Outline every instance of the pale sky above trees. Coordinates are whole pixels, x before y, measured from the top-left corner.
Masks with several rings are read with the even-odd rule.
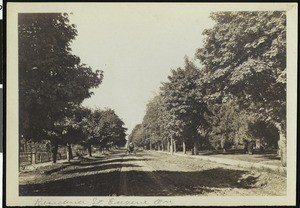
[[[104,3],[98,4],[87,3],[83,4],[62,4],[58,7],[63,11],[74,14],[70,16],[71,23],[77,24],[78,35],[72,45],[73,53],[81,58],[82,63],[86,63],[94,70],[100,69],[104,71],[104,78],[100,87],[94,90],[94,96],[84,101],[84,105],[89,107],[112,108],[124,121],[129,134],[135,125],[141,122],[146,109],[146,104],[154,95],[170,73],[170,69],[175,69],[184,65],[184,59],[186,55],[192,60],[197,49],[203,46],[203,30],[213,27],[214,23],[208,16],[213,11],[239,11],[282,10],[281,5],[259,4],[219,4],[175,3],[171,4],[163,3]],[[53,6],[49,4],[39,10],[57,11],[58,6]]]
[[[93,90],[95,94],[91,98],[84,101],[83,106],[93,107],[98,107],[102,108],[107,107],[114,109],[123,120],[128,129],[127,133],[129,134],[135,125],[141,122],[145,113],[146,108],[146,104],[154,95],[158,91],[162,81],[167,81],[167,76],[170,75],[170,69],[175,69],[184,65],[184,57],[187,56],[193,59],[197,48],[201,47],[203,38],[202,33],[204,29],[209,28],[213,25],[213,21],[209,18],[210,10],[205,9],[199,5],[192,4],[179,6],[169,5],[163,5],[159,7],[152,5],[135,5],[134,4],[113,6],[105,5],[78,10],[70,16],[71,23],[77,24],[78,35],[72,45],[73,53],[81,58],[81,61],[92,67],[93,70],[100,69],[104,71],[104,78],[102,83],[99,88]]]

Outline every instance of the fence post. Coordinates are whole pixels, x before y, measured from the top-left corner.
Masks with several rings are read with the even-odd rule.
[[[36,164],[36,152],[32,152],[34,153],[31,153],[31,157],[32,155],[31,160],[31,164],[34,165]]]

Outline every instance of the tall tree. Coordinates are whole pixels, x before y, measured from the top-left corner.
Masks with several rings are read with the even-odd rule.
[[[77,31],[74,24],[69,24],[68,14],[54,13],[31,13],[25,14],[21,13],[18,18],[19,46],[19,93],[20,129],[20,133],[24,138],[36,141],[44,139],[49,139],[52,141],[54,153],[57,152],[57,148],[59,140],[58,136],[55,132],[56,126],[55,124],[64,118],[74,107],[79,105],[85,98],[89,98],[92,94],[90,89],[96,87],[101,83],[103,76],[102,71],[93,72],[90,67],[80,63],[80,58],[72,54],[70,45],[77,35]]]
[[[145,135],[144,133],[142,124],[137,124],[133,129],[128,138],[128,140],[133,142],[134,143],[138,146],[143,146],[143,148],[146,144],[145,139]]]
[[[115,112],[114,110],[108,108],[103,111],[102,112],[102,117],[100,120],[99,125],[101,126],[101,130],[100,135],[102,135],[102,140],[103,138],[102,145],[103,145],[110,148],[114,145],[123,145],[126,143],[125,136],[126,138],[126,133],[125,133],[127,129],[124,127],[124,123]]]
[[[234,145],[243,144],[249,140],[248,131],[248,124],[254,120],[254,116],[253,116],[248,112],[239,108],[239,105],[233,100],[224,103],[218,104],[210,104],[209,108],[213,115],[208,118],[208,119],[211,124],[211,132],[209,132],[210,138],[214,147],[221,147],[224,153],[229,147]]]
[[[278,148],[278,144],[279,136],[278,132],[275,126],[271,123],[264,120],[260,120],[259,118],[256,118],[254,121],[248,124],[249,133],[252,137],[256,138],[259,142],[259,144],[258,148],[263,149],[269,149]]]
[[[151,150],[151,148],[153,143],[156,148],[160,149],[163,142],[162,139],[162,119],[165,119],[161,116],[163,116],[162,109],[162,103],[161,96],[157,95],[154,97],[148,102],[145,115],[142,122],[144,130],[146,131],[147,129],[147,134],[144,135],[147,136],[148,142],[148,144]]]
[[[84,129],[86,121],[87,116],[91,113],[91,110],[80,106],[80,107],[75,108],[70,114],[70,115],[62,119],[60,123],[57,124],[57,133],[61,135],[58,137],[62,139],[61,140],[60,143],[66,145],[67,149],[67,158],[69,162],[73,158],[72,149],[72,144],[79,144],[86,139],[86,135],[84,131]]]
[[[125,138],[127,133],[125,133],[127,129],[124,127],[124,123],[114,111],[115,110],[109,109],[102,110],[100,109],[96,109],[91,113],[86,121],[85,130],[84,130],[88,138],[81,143],[88,149],[90,157],[92,156],[91,147],[93,145],[103,148],[105,147],[109,148],[115,145],[124,145],[126,142]]]
[[[188,139],[194,142],[194,151],[196,155],[198,150],[199,128],[206,126],[207,122],[205,118],[205,115],[208,111],[206,103],[204,101],[204,96],[202,93],[201,88],[198,84],[198,79],[200,79],[200,73],[193,63],[186,58],[185,64],[185,68],[179,68],[176,70],[172,70],[172,75],[168,77],[170,82],[163,83],[162,89],[162,96],[166,106],[167,111],[169,111],[171,115],[174,119],[177,127],[177,132],[182,139]]]
[[[203,32],[206,37],[203,48],[198,49],[196,55],[204,66],[210,80],[211,86],[211,94],[218,98],[222,99],[232,95],[240,98],[240,104],[245,108],[252,109],[253,112],[264,117],[266,121],[271,121],[277,128],[280,134],[280,144],[282,164],[286,167],[286,16],[285,12],[279,11],[271,11],[267,12],[222,12],[212,13],[211,17],[216,23],[214,27]]]

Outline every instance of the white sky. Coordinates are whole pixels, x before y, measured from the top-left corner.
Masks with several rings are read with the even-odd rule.
[[[103,4],[96,7],[83,7],[80,11],[76,10],[70,17],[71,23],[77,24],[78,35],[72,46],[73,53],[80,57],[82,62],[92,67],[93,70],[100,69],[104,71],[104,78],[102,83],[99,88],[93,90],[94,94],[91,98],[84,101],[83,105],[93,108],[98,107],[103,108],[108,107],[114,109],[124,122],[129,134],[136,124],[140,123],[145,113],[147,101],[158,91],[162,81],[167,81],[167,76],[170,75],[170,70],[184,65],[184,55],[186,55],[193,59],[196,49],[202,46],[202,30],[212,27],[213,23],[208,17],[211,12],[195,4],[176,6],[163,4],[159,6],[138,4],[140,5],[107,5]]]

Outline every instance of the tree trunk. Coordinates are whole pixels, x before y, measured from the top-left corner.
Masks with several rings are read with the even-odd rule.
[[[90,157],[92,157],[92,148],[90,144],[87,149],[88,149],[89,158]]]
[[[173,145],[174,141],[172,137],[171,140],[170,150],[172,155],[174,154],[174,143]]]
[[[71,159],[73,159],[72,149],[71,144],[67,143],[67,159],[69,163]]]
[[[221,148],[223,153],[226,153],[226,144],[225,144],[227,140],[227,139],[223,137],[221,141]],[[226,135],[225,137],[227,137]]]
[[[27,152],[27,148],[28,150],[27,145],[27,141],[25,141],[24,146],[24,152],[28,153]]]
[[[253,144],[254,146],[253,141],[250,141],[248,145],[248,154],[252,155],[253,153]]]
[[[176,153],[177,152],[176,141],[174,139],[174,153]]]
[[[259,139],[255,141],[255,149],[258,149],[260,152],[262,149],[261,141],[262,143],[262,138],[259,138]]]
[[[35,144],[34,142],[32,149],[31,147],[31,164],[34,164],[32,165],[36,164],[37,161],[36,156],[36,151],[37,153],[36,149]]]
[[[285,167],[287,166],[287,143],[286,138],[284,134],[280,134],[280,141],[279,139],[280,143],[279,145],[280,151],[280,155],[282,166]]]
[[[164,142],[163,140],[162,145],[162,151],[165,151]]]
[[[57,155],[58,149],[58,145],[57,141],[51,141],[52,159],[53,163],[56,163],[57,161]]]
[[[278,147],[279,149],[279,155],[281,159],[282,166],[285,167],[287,166],[287,143],[285,131],[282,127],[283,126],[279,123],[275,123],[276,128],[277,127],[279,135]]]
[[[149,150],[152,150],[152,148],[151,145],[152,147],[151,140],[149,140],[149,141]]]
[[[170,152],[171,151],[170,148],[170,140],[168,138],[167,145],[167,151]]]
[[[280,126],[279,129],[279,139],[278,143],[279,151],[279,155],[281,159],[282,166],[285,167],[287,166],[287,142],[285,134],[281,128]]]
[[[244,153],[246,154],[248,151],[248,141],[245,140],[244,143]]]
[[[195,139],[194,144],[194,152],[193,150],[194,155],[197,155],[198,153],[198,143]]]
[[[183,154],[186,154],[186,151],[185,140],[183,140]]]

